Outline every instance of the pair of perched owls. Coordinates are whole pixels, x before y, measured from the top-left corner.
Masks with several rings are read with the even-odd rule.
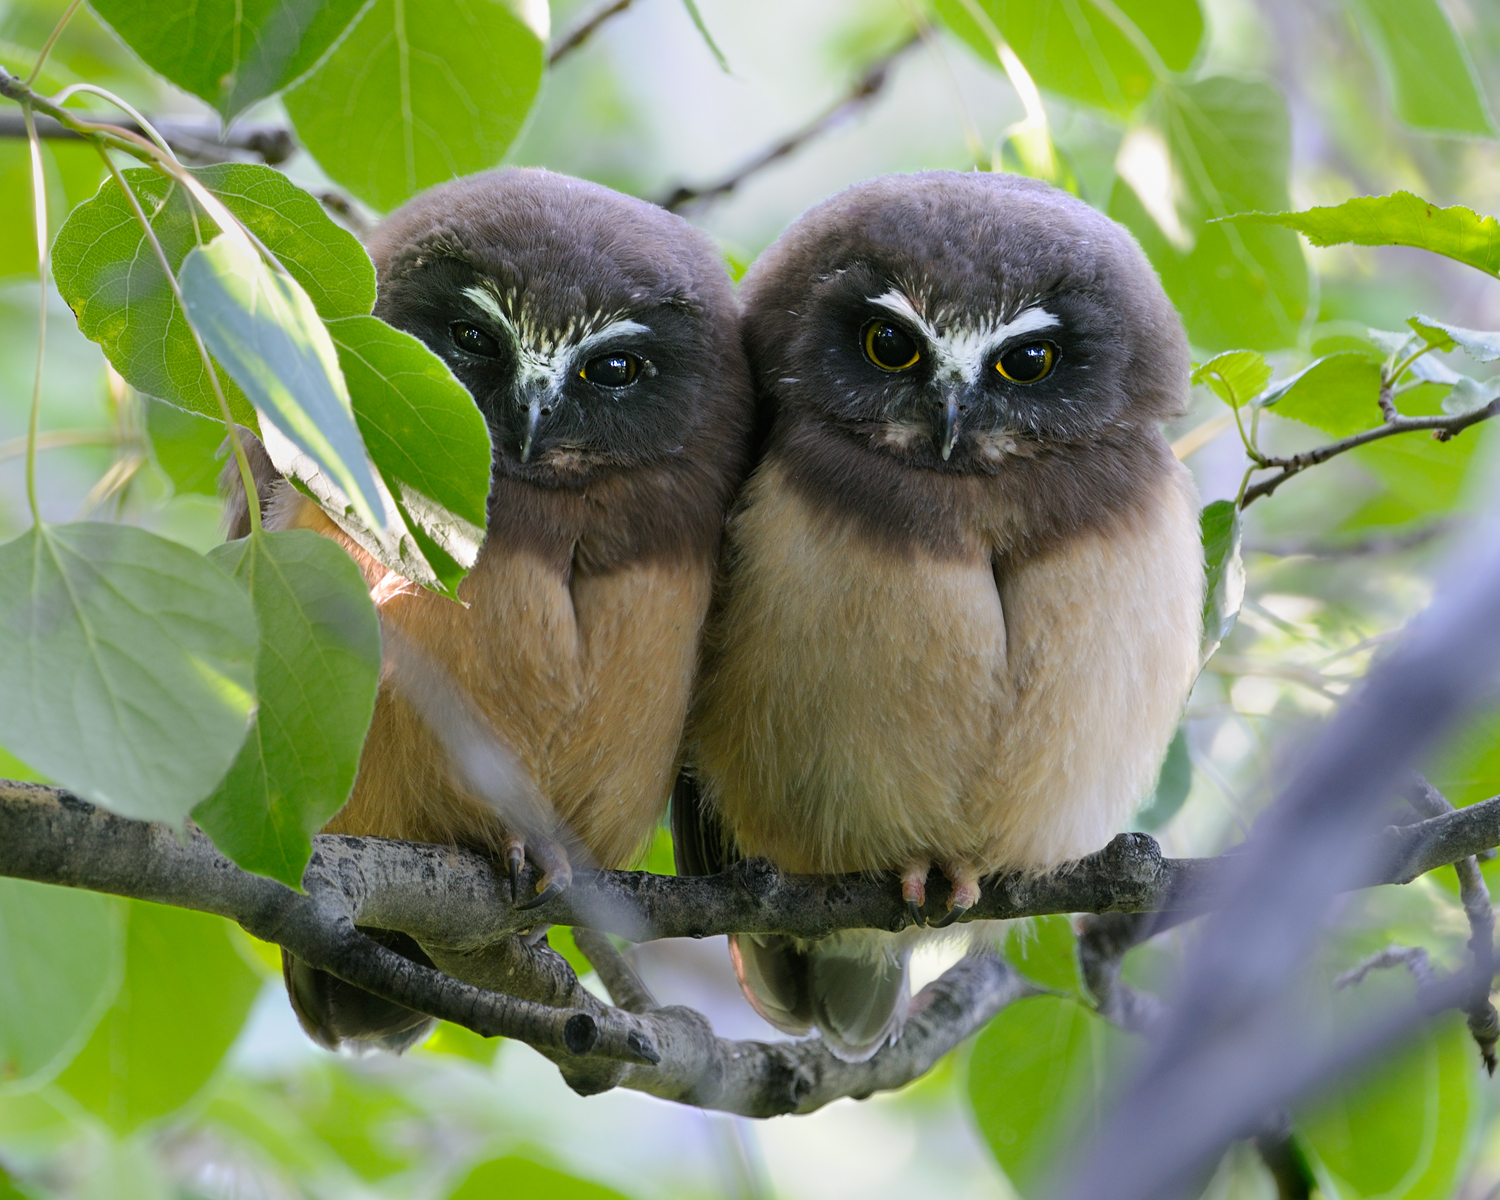
[[[517,828],[463,782],[440,735],[388,671],[351,798],[328,830],[472,846],[517,863],[528,846],[551,887],[567,886],[568,854],[621,868],[640,854],[672,793],[679,869],[699,873],[752,854],[793,872],[898,872],[917,925],[931,865],[950,880],[949,920],[976,902],[981,877],[1011,868],[1038,872],[1102,847],[1150,784],[1197,668],[1202,575],[1194,489],[1158,429],[1183,406],[1189,363],[1181,324],[1131,236],[1080,201],[1036,181],[1000,174],[930,172],[862,183],[805,214],[753,265],[736,297],[714,244],[675,215],[599,186],[537,170],[503,170],[456,181],[414,198],[372,235],[382,318],[422,339],[468,388],[489,423],[494,449],[487,541],[455,602],[392,582],[363,558],[386,632],[448,678],[485,729],[514,756],[552,813],[550,830]],[[852,931],[812,942],[750,935],[730,940],[745,995],[770,1022],[793,1034],[818,1028],[835,1054],[858,1061],[898,1034],[908,1000],[906,964],[915,934]],[[305,1028],[325,1046],[353,1038],[401,1048],[423,1032],[423,1021],[288,958],[287,983]],[[261,493],[269,525],[337,531],[315,506],[281,484]]]

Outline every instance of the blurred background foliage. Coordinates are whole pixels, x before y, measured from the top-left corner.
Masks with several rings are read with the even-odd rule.
[[[804,207],[863,177],[926,168],[1017,170],[1050,178],[1126,224],[1142,242],[1186,320],[1198,359],[1238,346],[1265,352],[1280,377],[1420,312],[1472,329],[1500,328],[1500,281],[1419,250],[1309,247],[1288,229],[1212,223],[1242,209],[1283,210],[1407,188],[1434,202],[1500,210],[1500,7],[1491,0],[817,0],[637,0],[548,70],[545,0],[376,0],[322,59],[294,60],[276,79],[226,75],[219,47],[127,0],[100,0],[73,18],[38,83],[46,91],[84,80],[110,88],[146,113],[294,127],[303,146],[281,169],[312,192],[342,191],[358,225],[436,180],[503,161],[548,166],[656,200],[711,187],[840,102],[889,59],[869,97],[767,167],[681,211],[716,237],[738,272]],[[1002,934],[1021,968],[1057,993],[1015,1005],[930,1074],[899,1093],[761,1124],[670,1105],[630,1092],[578,1099],[538,1055],[448,1026],[406,1057],[336,1057],[315,1049],[296,1028],[279,981],[279,954],[214,917],[0,879],[0,1197],[160,1198],[811,1197],[1028,1196],[1083,1129],[1133,1041],[1092,1014],[1080,990],[1068,920],[1050,917]],[[1370,445],[1301,476],[1245,513],[1246,600],[1238,622],[1200,679],[1156,793],[1138,819],[1173,855],[1212,855],[1237,842],[1275,790],[1283,763],[1430,595],[1432,565],[1464,518],[1476,476],[1493,469],[1495,431],[1483,425],[1449,443],[1409,434]],[[204,551],[221,540],[213,484],[218,427],[125,387],[54,293],[43,399],[41,500],[47,518],[127,520]],[[1298,1151],[1325,1198],[1500,1196],[1500,1087],[1488,1081],[1456,1017],[1292,1116]],[[36,276],[25,143],[0,137],[0,540],[26,528],[21,449],[37,338]],[[1450,871],[1349,898],[1326,965],[1329,980],[1390,943],[1424,948],[1438,966],[1458,966],[1467,932]],[[701,1008],[724,1036],[771,1037],[734,990],[722,941],[640,946],[635,961],[660,999]],[[1220,401],[1202,387],[1176,427],[1205,502],[1235,497],[1247,460]],[[1452,737],[1427,774],[1458,805],[1500,793],[1500,714],[1488,713]],[[103,178],[91,147],[57,140],[44,146],[52,230]],[[52,0],[0,4],[0,64],[25,73],[64,6]],[[1239,1145],[1202,1184],[1205,1198],[1272,1198],[1277,1188],[1253,1149]],[[1160,988],[1170,979],[1181,930],[1133,953],[1126,978]],[[1332,1021],[1412,982],[1389,971],[1322,1000]],[[1261,447],[1287,454],[1327,440],[1314,428],[1264,412]],[[549,12],[553,43],[589,6],[561,0]],[[917,974],[934,977],[962,947],[924,950]],[[333,0],[310,13],[338,29],[358,6]],[[1442,389],[1408,398],[1407,413],[1438,412]],[[35,778],[1,749],[0,776]],[[671,870],[665,831],[647,865]],[[553,942],[583,968],[566,929]]]

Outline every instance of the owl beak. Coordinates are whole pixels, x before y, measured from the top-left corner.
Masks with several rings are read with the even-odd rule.
[[[956,393],[950,391],[946,396],[936,441],[943,461],[949,460],[958,433],[959,405]]]
[[[538,429],[544,418],[550,416],[552,409],[544,396],[534,392],[529,397],[527,418],[519,456],[521,462],[525,463],[529,460]]]

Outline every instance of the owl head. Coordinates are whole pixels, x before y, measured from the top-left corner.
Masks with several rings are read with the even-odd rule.
[[[1005,174],[929,172],[861,183],[807,212],[757,262],[745,281],[746,341],[760,393],[780,417],[815,421],[915,467],[956,474],[998,473],[1011,455],[1034,455],[1039,448],[1089,442],[1114,427],[1160,421],[1180,411],[1189,362],[1183,329],[1154,272],[1128,232],[1079,200],[1040,181]]]
[[[720,255],[711,241],[671,213],[598,185],[537,169],[506,169],[460,179],[425,192],[388,218],[369,240],[380,283],[376,315],[418,337],[444,361],[472,394],[491,428],[496,472],[543,486],[580,487],[603,472],[663,463],[693,453],[694,443],[723,426],[717,408],[744,387],[736,302]]]

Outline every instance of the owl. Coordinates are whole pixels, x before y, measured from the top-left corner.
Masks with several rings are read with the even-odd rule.
[[[262,493],[267,528],[310,528],[342,541],[366,571],[388,644],[455,694],[462,716],[513,758],[556,835],[539,839],[468,787],[432,711],[387,663],[352,795],[325,831],[469,846],[510,863],[513,882],[524,852],[539,860],[549,892],[567,883],[569,845],[602,866],[628,866],[650,836],[672,787],[726,506],[745,472],[754,400],[738,330],[738,307],[721,256],[710,240],[670,213],[597,185],[540,170],[512,169],[466,177],[424,192],[383,221],[368,243],[378,274],[377,316],[417,337],[448,364],[486,418],[494,450],[485,542],[455,602],[398,579],[346,540],[320,509],[281,480]],[[326,1047],[351,1039],[399,1049],[422,1036],[428,1021],[286,957],[287,986],[305,1029]],[[428,961],[411,939],[390,932],[381,938],[418,961]]]
[[[1131,235],[1078,200],[1041,182],[1003,174],[933,172],[865,182],[806,212],[756,263],[743,283],[745,342],[759,399],[771,421],[764,452],[728,521],[723,569],[686,739],[701,806],[681,794],[677,827],[689,870],[729,855],[764,856],[789,872],[898,872],[916,925],[932,865],[951,882],[945,925],[976,903],[981,878],[1002,871],[1043,872],[1104,846],[1152,783],[1198,667],[1203,570],[1194,486],[1158,428],[1183,410],[1190,366],[1182,324]],[[908,1003],[907,960],[918,930],[851,931],[811,942],[749,935],[732,939],[731,953],[746,996],[770,1022],[794,1034],[818,1028],[834,1053],[858,1062],[897,1034]],[[696,820],[723,829],[706,839]]]

